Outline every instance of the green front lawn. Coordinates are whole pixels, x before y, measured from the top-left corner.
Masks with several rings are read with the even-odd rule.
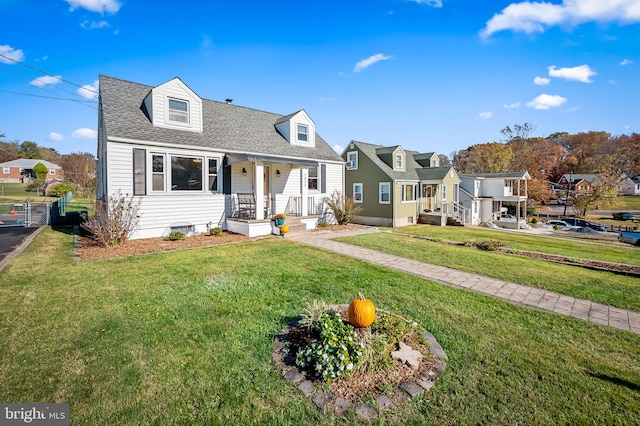
[[[370,234],[338,239],[340,241],[404,257],[468,272],[475,273],[499,279],[555,292],[622,308],[640,311],[640,279],[606,272],[593,271],[577,266],[571,266],[496,252],[484,251],[472,247],[454,246],[440,242],[436,242],[390,234]]]
[[[617,243],[617,240],[607,241],[594,241],[582,239],[557,237],[519,233],[478,227],[465,227],[421,225],[414,225],[398,228],[382,228],[395,233],[416,236],[421,236],[462,242],[474,239],[489,239],[502,241],[509,248],[566,256],[573,258],[590,259],[636,265],[640,265],[640,250],[630,245]]]
[[[566,317],[518,307],[495,299],[441,285],[281,239],[269,239],[226,246],[101,261],[72,261],[72,236],[47,230],[0,275],[0,402],[70,402],[72,424],[333,424],[335,420],[317,410],[303,394],[289,385],[270,361],[273,336],[315,298],[332,303],[346,303],[360,290],[379,306],[416,320],[434,334],[450,357],[445,376],[427,396],[384,416],[387,424],[636,424],[640,423],[640,336]]]

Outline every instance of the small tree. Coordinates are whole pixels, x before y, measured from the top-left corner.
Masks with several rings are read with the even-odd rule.
[[[328,214],[334,217],[336,222],[340,225],[345,225],[351,223],[354,219],[361,211],[361,207],[356,205],[353,199],[349,197],[343,196],[344,195],[335,189],[330,196],[325,198],[325,200],[330,210]]]
[[[46,176],[49,170],[43,163],[38,163],[34,166],[33,170],[36,174],[36,178],[38,179],[42,179],[42,180],[46,179]]]
[[[90,232],[95,241],[102,246],[116,245],[123,242],[127,241],[129,238],[138,227],[139,219],[138,213],[141,201],[128,194],[121,194],[119,191],[109,197],[108,201],[98,201],[96,204],[96,213],[80,226]]]

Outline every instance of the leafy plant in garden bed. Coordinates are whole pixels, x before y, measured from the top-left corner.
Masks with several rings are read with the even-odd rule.
[[[349,308],[345,305],[329,305],[322,301],[315,301],[305,309],[298,324],[289,335],[289,353],[294,356],[295,364],[306,373],[309,379],[330,384],[331,393],[347,398],[356,399],[372,393],[382,394],[387,389],[418,374],[424,375],[430,359],[427,346],[416,324],[389,312],[377,310],[373,324],[366,328],[357,328],[349,322]],[[395,351],[399,342],[404,342],[420,351],[425,357],[425,361],[419,370],[412,370],[405,365],[392,359],[391,352]]]

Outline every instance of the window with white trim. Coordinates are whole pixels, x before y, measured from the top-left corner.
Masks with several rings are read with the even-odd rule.
[[[168,109],[169,113],[168,117],[169,121],[187,124],[190,122],[189,117],[189,105],[187,101],[177,99],[169,98],[168,101]]]
[[[208,158],[208,189],[213,192],[219,192],[218,181],[218,163],[219,163],[217,158]]]
[[[165,191],[165,156],[161,154],[152,154],[152,191]]]
[[[171,156],[171,191],[202,191],[203,187],[203,160],[201,157]]]
[[[3,166],[3,174],[10,174],[10,167]]]
[[[402,169],[403,167],[403,158],[402,154],[396,154],[396,169]]]
[[[56,168],[50,168],[49,170],[49,174],[51,175],[55,175],[56,174],[55,169]]]
[[[446,185],[442,185],[442,201],[446,201],[447,199],[447,187]]]
[[[405,202],[412,202],[416,200],[416,186],[418,185],[412,184],[403,184],[402,187],[402,201]]]
[[[297,126],[297,140],[307,142],[308,140],[308,135],[309,129],[307,125],[299,124]]]
[[[308,170],[308,189],[313,191],[317,191],[318,189],[318,167],[316,166],[311,166]]]
[[[353,186],[353,199],[355,203],[362,203],[363,201],[363,184],[361,183],[354,183]]]
[[[390,204],[390,182],[380,182],[379,185],[379,203],[382,204]]]
[[[358,151],[347,152],[347,169],[358,169]]]

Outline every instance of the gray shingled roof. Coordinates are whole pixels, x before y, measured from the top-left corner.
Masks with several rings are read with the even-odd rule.
[[[41,163],[48,168],[61,168],[61,166],[44,160],[38,159],[17,159],[9,161],[2,163],[0,163],[0,167],[21,167],[27,169],[33,169],[37,163]]]
[[[350,141],[355,145],[369,158],[386,174],[393,180],[400,180],[417,181],[421,180],[425,181],[430,180],[436,181],[441,181],[452,167],[439,167],[437,168],[423,167],[415,161],[414,156],[419,154],[414,151],[405,151],[406,155],[406,164],[405,171],[401,171],[395,170],[383,161],[378,155],[381,153],[393,152],[398,146],[388,147],[384,147],[380,145],[375,145],[359,141]]]
[[[527,172],[501,172],[497,173],[486,173],[464,174],[460,174],[459,177],[462,178],[493,178],[516,179],[532,179]]]
[[[110,138],[121,138],[170,144],[209,148],[229,152],[240,152],[332,161],[344,161],[316,132],[315,147],[292,146],[275,128],[275,124],[286,116],[210,100],[202,99],[203,113],[203,133],[154,127],[142,108],[143,101],[153,87],[101,75],[99,84],[103,118],[106,134]]]

